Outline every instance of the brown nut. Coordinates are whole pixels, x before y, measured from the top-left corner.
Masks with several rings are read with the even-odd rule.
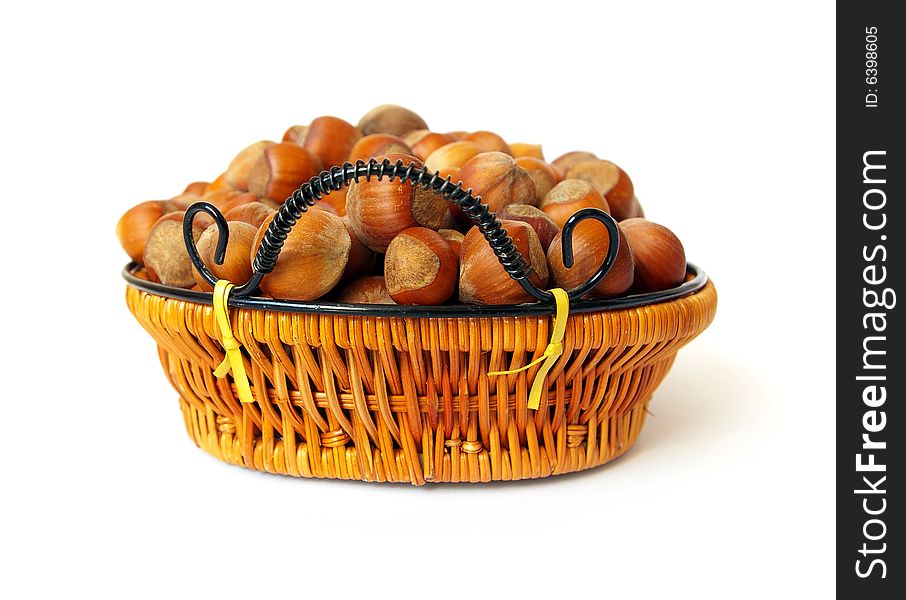
[[[447,242],[437,231],[423,227],[413,227],[403,231],[392,240],[387,249],[384,266],[384,276],[388,292],[395,302],[401,304],[438,305],[443,303],[451,297],[456,287],[458,259]]]
[[[603,224],[590,218],[577,224],[573,230],[572,243],[574,263],[570,269],[563,264],[562,243],[562,233],[558,233],[551,243],[547,253],[552,283],[556,286],[569,291],[588,281],[598,270],[606,258],[610,245],[608,232]],[[621,234],[616,259],[610,270],[601,282],[585,295],[591,298],[613,298],[625,293],[632,286],[634,278],[634,264],[632,252],[625,236]]]
[[[303,141],[304,142],[307,126],[303,125],[293,125],[288,128],[282,137],[282,141],[296,144],[301,146]]]
[[[363,179],[358,183],[351,183],[347,195],[346,209],[350,224],[358,237],[367,246],[373,250],[383,253],[392,239],[402,231],[411,227],[421,226],[435,229],[439,228],[447,211],[447,205],[443,198],[430,191],[396,179],[392,181],[385,177],[381,181],[374,177],[370,181]],[[422,163],[410,155],[390,154],[376,158],[380,161],[385,158],[393,162],[401,159],[405,163],[414,162],[420,168]]]
[[[225,190],[237,190],[234,186],[229,183],[226,173],[222,173],[210,183],[205,188],[204,192],[202,193],[202,197],[206,198],[210,195]]]
[[[582,179],[588,181],[607,200],[612,216],[619,221],[630,218],[633,212],[633,200],[634,194],[633,185],[628,175],[614,163],[604,160],[582,162],[570,168],[566,173],[567,179]]]
[[[322,165],[319,159],[307,150],[294,144],[283,142],[267,147],[248,173],[248,190],[260,198],[265,198],[281,202],[291,195],[294,190],[322,170]]]
[[[494,212],[502,212],[508,205],[516,203],[536,205],[538,201],[535,185],[527,172],[516,164],[515,160],[507,154],[500,152],[486,152],[477,155],[462,166],[457,174],[464,188],[471,188],[474,194],[481,196],[484,203]]]
[[[460,262],[460,277],[459,300],[466,303],[489,304],[517,304],[534,300],[518,283],[507,274],[481,232],[477,227],[473,227],[465,236],[462,244]],[[516,247],[533,271],[528,280],[539,287],[546,287],[548,279],[548,270],[546,258],[536,233],[528,224],[516,221],[500,220]]]
[[[457,140],[448,134],[431,132],[427,130],[415,130],[406,134],[403,139],[406,144],[411,149],[410,153],[424,161],[433,151],[442,146]]]
[[[427,125],[421,117],[412,111],[400,106],[387,104],[376,107],[364,115],[358,123],[358,127],[365,136],[377,133],[387,133],[400,136],[417,129],[428,129]]]
[[[341,303],[366,304],[395,304],[387,290],[384,276],[374,275],[360,278],[349,283],[339,294],[336,300]]]
[[[459,140],[440,147],[433,151],[425,160],[425,164],[431,172],[436,171],[447,172],[461,168],[467,162],[476,155],[480,153],[480,149],[472,142],[465,140]]]
[[[464,234],[456,230],[452,229],[443,228],[438,230],[438,232],[447,242],[457,259],[460,257],[462,242],[464,238]]]
[[[630,218],[619,223],[621,235],[627,239],[635,260],[635,281],[633,289],[640,292],[650,292],[664,290],[677,286],[684,280],[686,272],[686,259],[682,243],[672,231],[665,227],[642,218]]]
[[[251,278],[252,272],[250,253],[257,233],[257,228],[247,223],[238,221],[228,222],[229,235],[223,263],[219,265],[213,260],[218,240],[219,232],[217,225],[212,223],[201,235],[196,242],[196,247],[203,262],[210,272],[218,279],[224,279],[241,286]],[[193,266],[193,276],[196,284],[202,291],[214,291],[212,287]]]
[[[489,131],[477,131],[467,135],[464,139],[472,142],[478,147],[481,152],[500,152],[512,155],[511,147],[505,142],[501,136]]]
[[[143,255],[143,263],[152,279],[166,285],[184,288],[189,288],[195,284],[193,265],[184,244],[183,233],[183,211],[178,211],[165,214],[157,220],[150,231]],[[204,227],[193,224],[193,239],[197,241],[203,232]]]
[[[538,158],[523,156],[515,159],[515,163],[529,174],[535,186],[537,196],[540,201],[560,180],[551,165]]]
[[[263,222],[275,212],[274,209],[260,202],[250,202],[233,207],[223,214],[227,222],[238,221],[249,224],[257,230]]]
[[[556,185],[542,200],[539,207],[546,213],[562,228],[570,216],[579,210],[585,208],[597,208],[610,213],[608,204],[602,195],[589,183],[583,180],[573,179],[567,179]]]
[[[411,150],[402,138],[395,135],[382,133],[365,136],[359,139],[351,149],[347,161],[354,163],[358,160],[362,160],[366,162],[370,159],[379,156],[389,154],[401,154],[412,155]]]
[[[183,194],[191,194],[201,197],[199,196],[203,195],[209,183],[202,181],[196,181],[198,182],[193,182],[186,186]]]
[[[356,278],[370,274],[374,271],[377,259],[377,255],[362,242],[355,233],[350,224],[348,217],[340,217],[347,229],[351,242],[349,255],[347,264],[341,277],[341,281],[350,281]]]
[[[273,271],[262,278],[260,286],[262,293],[275,298],[302,300],[315,300],[326,294],[339,282],[348,261],[351,242],[346,226],[338,216],[322,210],[313,210],[303,214],[287,236]],[[258,229],[250,254],[250,261],[254,259],[266,231],[275,216],[271,215]]]
[[[346,160],[355,144],[361,137],[360,131],[345,120],[330,116],[323,116],[315,119],[311,122],[302,136],[298,137],[295,143],[302,146],[318,158],[324,169],[328,169],[332,166],[341,166]]]
[[[513,204],[506,207],[502,214],[502,218],[517,221],[525,222],[533,228],[538,236],[540,244],[546,251],[549,247],[554,237],[559,233],[560,229],[559,225],[546,213],[534,206],[522,204]]]
[[[579,163],[598,159],[598,157],[593,153],[585,151],[574,151],[563,154],[551,163],[561,169],[564,174],[571,168]]]
[[[221,192],[213,194],[205,200],[215,205],[223,214],[235,207],[254,202],[258,200],[254,194],[249,192],[241,192],[233,190],[225,190]]]
[[[154,200],[142,202],[131,208],[122,215],[116,226],[116,234],[121,245],[132,261],[141,263],[146,243],[152,228],[163,215],[178,209],[167,202]]]
[[[266,149],[275,144],[267,140],[254,143],[240,151],[231,162],[224,174],[224,181],[232,188],[243,191],[249,191],[248,177],[251,170],[258,161],[263,155]]]
[[[543,161],[544,159],[541,145],[522,143],[510,143],[510,147],[512,154],[515,158],[526,157],[532,157]]]

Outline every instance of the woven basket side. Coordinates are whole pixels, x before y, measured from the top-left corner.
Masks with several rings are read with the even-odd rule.
[[[487,372],[524,366],[543,353],[549,333],[548,317],[421,319],[361,317],[232,310],[233,330],[241,344],[256,403],[241,404],[230,378],[218,379],[211,372],[224,358],[210,306],[169,299],[128,287],[127,302],[132,312],[158,344],[162,366],[179,396],[187,430],[198,445],[224,461],[256,469],[297,476],[409,482],[507,480],[540,477],[585,469],[618,457],[634,442],[642,426],[651,394],[669,370],[677,351],[710,324],[716,308],[716,292],[711,282],[700,292],[671,302],[623,310],[570,315],[563,354],[548,376],[548,390],[536,412],[526,409],[528,390],[538,366],[515,375],[488,377]]]

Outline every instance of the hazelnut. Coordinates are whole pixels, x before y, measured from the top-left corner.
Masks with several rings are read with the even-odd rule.
[[[202,181],[196,181],[198,182],[193,182],[186,186],[183,194],[191,194],[201,197],[199,196],[203,195],[209,183]]]
[[[345,225],[339,217],[325,211],[313,210],[302,215],[287,236],[273,271],[262,278],[260,288],[263,293],[274,298],[302,300],[315,300],[327,293],[339,282],[348,261],[351,244],[351,240]],[[250,259],[253,262],[265,233],[275,215],[271,215],[259,227],[251,248]]]
[[[468,160],[480,153],[480,149],[472,142],[464,140],[459,140],[440,147],[433,151],[425,160],[425,164],[430,171],[449,171],[461,168]]]
[[[362,137],[354,144],[349,153],[347,160],[352,163],[361,160],[366,162],[370,159],[379,156],[389,154],[403,154],[412,155],[411,150],[401,137],[390,134],[374,134]]]
[[[562,233],[557,234],[550,245],[547,253],[551,278],[554,285],[569,291],[588,281],[597,271],[605,259],[610,247],[608,232],[603,224],[593,219],[587,219],[578,223],[573,229],[572,244],[574,255],[574,264],[570,269],[563,264],[562,243]],[[625,293],[632,286],[634,278],[634,264],[632,252],[625,236],[621,235],[616,258],[610,270],[600,283],[585,295],[591,298],[613,298]]]
[[[447,242],[437,231],[423,227],[413,227],[403,231],[390,242],[386,252],[384,267],[384,275],[388,292],[395,302],[401,304],[435,305],[442,304],[452,296],[456,286],[458,266],[458,259]]]
[[[163,215],[175,209],[165,201],[153,201],[142,202],[131,208],[122,215],[116,226],[116,234],[121,245],[131,260],[137,263],[141,263],[146,243],[152,228]]]
[[[203,200],[203,196],[192,192],[183,192],[183,193],[173,197],[167,201],[168,204],[174,207],[174,210],[185,210],[194,203]]]
[[[442,146],[457,140],[448,134],[431,132],[427,130],[414,130],[405,135],[403,139],[407,146],[411,149],[410,153],[424,161],[433,151]]]
[[[472,142],[478,147],[481,152],[501,152],[511,155],[511,150],[509,145],[498,135],[489,131],[477,131],[467,135],[464,139]]]
[[[634,257],[635,265],[635,281],[633,289],[643,293],[663,290],[677,286],[684,280],[686,273],[686,261],[683,245],[674,233],[666,227],[642,218],[630,218],[619,223],[621,234],[626,239]]]
[[[259,197],[281,202],[291,195],[293,191],[306,181],[318,174],[323,169],[320,160],[306,149],[290,143],[283,142],[268,146],[248,173],[248,190]]]
[[[361,241],[371,249],[383,253],[393,238],[406,228],[419,226],[435,229],[439,228],[447,211],[447,205],[443,198],[433,192],[395,178],[392,182],[387,176],[379,180],[374,176],[370,181],[365,179],[350,184],[347,196],[346,208],[350,224]],[[393,163],[400,159],[405,163],[414,162],[420,168],[421,162],[414,157],[403,154],[390,154],[376,158],[380,161],[386,159]]]
[[[446,134],[451,137],[455,140],[463,140],[470,134],[466,131],[457,130],[459,131],[453,131]]]
[[[339,294],[336,300],[341,303],[364,304],[395,304],[387,290],[384,276],[365,276],[349,283]]]
[[[229,234],[223,264],[216,264],[214,257],[219,234],[217,225],[213,224],[206,228],[196,242],[196,247],[203,262],[210,272],[218,279],[225,279],[237,285],[242,285],[251,278],[252,270],[250,254],[258,229],[247,223],[235,221],[228,223]],[[193,266],[193,275],[195,282],[202,291],[213,291],[213,287],[208,284]]]
[[[297,144],[295,145],[300,145],[304,142],[307,126],[303,125],[293,125],[288,128],[282,137],[282,141]]]
[[[251,170],[258,161],[263,155],[266,149],[275,144],[271,141],[259,141],[245,148],[237,154],[228,167],[224,175],[224,182],[233,188],[243,191],[249,191],[248,177]]]
[[[355,144],[361,137],[359,130],[344,120],[329,116],[315,118],[301,137],[298,137],[295,143],[302,146],[318,158],[323,168],[328,169],[332,166],[340,166],[345,162]]]
[[[225,190],[211,195],[206,200],[217,207],[223,214],[234,208],[239,206],[257,201],[257,197],[253,193],[247,192],[241,192],[234,190]]]
[[[525,291],[518,282],[511,278],[500,264],[493,251],[477,227],[472,227],[464,237],[462,244],[460,260],[460,277],[459,300],[466,303],[491,304],[513,304],[533,301],[533,297]],[[502,224],[516,247],[534,271],[529,277],[530,281],[539,287],[545,287],[548,280],[548,270],[545,253],[534,230],[526,223],[501,219]]]
[[[566,173],[567,178],[587,180],[599,192],[605,197],[610,208],[610,212],[615,219],[620,221],[630,217],[633,209],[632,203],[634,195],[633,190],[633,185],[627,174],[614,163],[604,160],[582,162],[568,169]]]
[[[225,190],[237,190],[234,186],[230,184],[227,178],[227,174],[223,173],[206,186],[204,191],[201,196],[205,198],[210,195]]]
[[[454,254],[458,259],[460,255],[462,242],[464,238],[464,234],[456,230],[452,229],[443,228],[438,230],[438,232],[447,242]]]
[[[513,156],[516,158],[525,157],[532,157],[543,161],[544,159],[541,145],[528,144],[524,143],[512,143],[509,145]]]
[[[541,247],[547,251],[553,239],[560,231],[560,226],[546,213],[534,206],[522,204],[513,204],[506,207],[501,216],[506,219],[524,222],[531,226],[535,231],[538,236]]]
[[[166,285],[184,288],[188,288],[195,284],[194,269],[183,240],[183,211],[166,213],[154,223],[148,236],[143,255],[143,263],[152,279]],[[197,242],[205,228],[197,224],[197,219],[193,224],[193,239]]]
[[[537,198],[541,199],[561,180],[551,166],[539,158],[523,156],[515,158],[515,163],[529,174],[535,186]]]
[[[633,201],[631,212],[631,216],[627,218],[644,218],[645,216],[643,208],[638,198],[634,196]]]
[[[387,133],[400,136],[417,129],[428,129],[427,125],[421,117],[412,111],[400,106],[387,104],[378,106],[367,113],[359,120],[358,127],[364,135],[370,135],[376,133]]]
[[[330,206],[338,216],[346,216],[346,199],[348,191],[348,187],[343,187],[338,190],[333,190],[328,194],[324,194],[321,199],[316,205]]]
[[[348,217],[341,217],[349,235],[351,240],[349,255],[347,264],[341,277],[341,281],[348,281],[369,274],[374,271],[376,260],[376,254],[366,246],[362,242],[355,233],[350,224]]]
[[[561,169],[564,174],[572,167],[582,162],[593,160],[597,160],[598,157],[593,153],[584,151],[573,151],[562,155],[553,161],[551,162],[560,169]]]
[[[223,214],[227,222],[238,221],[243,222],[252,226],[257,230],[263,222],[275,212],[274,209],[260,202],[250,202],[233,207]]]
[[[477,155],[464,164],[457,173],[465,188],[471,188],[474,194],[480,195],[492,212],[501,212],[509,205],[514,203],[529,204],[537,204],[538,200],[536,189],[531,177],[525,170],[518,166],[512,157],[502,152],[486,152]]]
[[[573,179],[566,179],[554,187],[542,200],[539,207],[546,213],[562,228],[570,216],[582,208],[597,208],[610,213],[608,204],[602,195],[589,183],[583,180]]]

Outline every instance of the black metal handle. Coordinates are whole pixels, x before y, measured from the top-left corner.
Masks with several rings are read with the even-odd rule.
[[[471,189],[464,190],[461,182],[453,183],[450,177],[443,178],[437,171],[432,173],[412,162],[405,164],[401,159],[392,164],[387,158],[380,162],[372,158],[367,162],[361,160],[328,169],[304,183],[287,198],[274,217],[264,235],[252,265],[253,274],[250,280],[232,291],[231,296],[249,296],[256,290],[262,278],[273,270],[283,245],[292,228],[305,212],[326,194],[336,191],[353,181],[358,183],[362,177],[369,181],[373,175],[379,180],[386,176],[422,186],[458,206],[480,230],[506,272],[533,297],[543,302],[553,303],[553,294],[536,286],[529,280],[532,270],[494,214]],[[577,299],[600,282],[613,265],[619,245],[619,233],[616,223],[610,215],[601,210],[588,208],[578,211],[565,223],[562,236],[564,263],[568,268],[573,265],[572,232],[577,223],[587,218],[593,218],[603,223],[608,231],[610,248],[603,264],[587,282],[569,292],[571,299]],[[197,212],[205,212],[213,217],[218,227],[218,241],[215,257],[217,264],[222,263],[229,233],[226,222],[217,208],[207,202],[198,202],[189,207],[184,218],[184,240],[192,262],[206,281],[213,286],[217,280],[203,263],[195,247],[191,223]]]

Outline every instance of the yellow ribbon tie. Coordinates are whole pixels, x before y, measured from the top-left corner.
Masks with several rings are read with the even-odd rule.
[[[569,313],[569,297],[566,291],[560,288],[550,289],[555,299],[556,305],[556,311],[553,322],[553,329],[550,341],[542,355],[525,366],[515,369],[500,371],[488,372],[489,376],[512,374],[524,371],[543,361],[542,365],[536,374],[530,389],[527,406],[528,408],[538,410],[540,403],[540,399],[544,386],[545,378],[557,360],[563,353],[562,341],[564,336]]]
[[[234,285],[225,280],[219,280],[215,286],[213,297],[214,316],[221,332],[222,344],[226,355],[224,359],[214,372],[215,377],[224,378],[231,370],[238,392],[240,401],[244,403],[250,403],[255,401],[251,391],[240,350],[241,345],[235,338],[232,332],[228,309],[228,297]]]

